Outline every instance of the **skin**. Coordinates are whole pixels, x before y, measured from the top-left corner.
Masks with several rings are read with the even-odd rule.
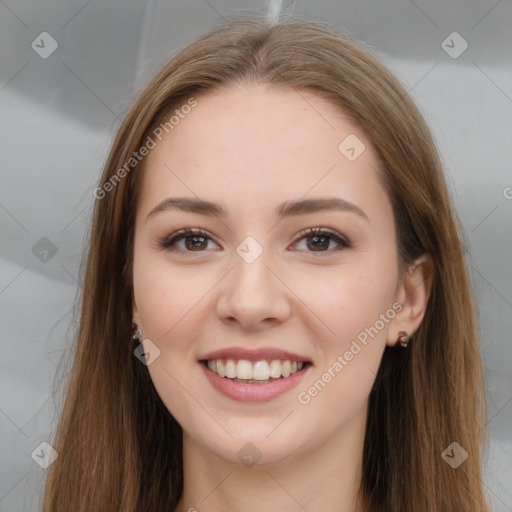
[[[148,369],[161,399],[183,428],[185,485],[182,498],[176,510],[293,511],[361,511],[357,496],[362,474],[362,455],[369,394],[386,345],[396,345],[399,329],[414,333],[422,321],[430,292],[431,261],[425,256],[417,260],[411,272],[399,275],[392,206],[377,177],[378,161],[368,138],[325,100],[309,92],[270,88],[261,84],[246,84],[196,97],[199,103],[148,155],[137,212],[135,230],[133,319],[161,352]],[[266,403],[240,403],[221,395],[209,383],[196,359],[212,350],[235,346],[281,348],[308,357],[314,365],[298,387]],[[311,387],[364,330],[376,322],[397,301],[403,307],[307,405],[298,402],[298,393]],[[323,211],[277,220],[275,209],[281,202],[305,198],[340,197],[362,208],[369,220],[347,211]],[[175,210],[166,210],[146,219],[151,209],[171,195],[219,202],[228,212],[225,218]],[[339,249],[334,239],[317,249],[311,236],[298,236],[305,228],[330,228],[351,241],[352,247]],[[211,238],[177,241],[174,252],[158,247],[158,243],[182,228],[201,229]],[[352,163],[337,148],[349,134],[355,134],[367,147]],[[264,251],[253,263],[246,263],[235,250],[248,235],[253,237]],[[262,454],[257,464],[249,469],[239,459],[236,453],[250,441]]]

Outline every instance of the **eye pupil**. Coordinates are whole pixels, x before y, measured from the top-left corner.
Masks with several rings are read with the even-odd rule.
[[[313,247],[318,248],[326,249],[329,245],[329,237],[327,236],[321,236],[315,235],[309,238],[314,240],[313,245],[314,243]],[[321,239],[323,241],[319,243],[318,243]],[[327,242],[327,243],[324,242],[328,241]]]
[[[208,243],[212,240],[210,236],[199,231],[196,234],[191,228],[180,232],[160,242],[159,246],[169,251],[185,253],[188,252],[206,252],[208,249]],[[310,229],[300,234],[303,235],[299,238],[299,242],[305,243],[307,248],[310,252],[325,253],[332,253],[333,251],[329,249],[331,241],[334,241],[337,246],[334,250],[340,250],[352,246],[342,236],[323,229]],[[183,243],[182,248],[178,245]]]
[[[185,238],[187,250],[188,249],[193,249],[191,250],[197,249],[201,249],[206,248],[201,245],[205,243],[205,238],[206,237],[194,235],[196,236],[190,236]],[[194,241],[190,246],[189,242],[191,239],[196,241]],[[199,240],[201,240],[197,243],[195,243]]]

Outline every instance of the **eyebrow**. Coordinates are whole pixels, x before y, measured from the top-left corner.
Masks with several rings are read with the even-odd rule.
[[[365,212],[358,206],[346,200],[336,197],[328,197],[326,198],[311,198],[284,202],[279,205],[276,210],[277,216],[280,220],[289,217],[325,211],[330,211],[334,210],[338,211],[354,213],[369,222],[369,219]],[[180,197],[169,197],[162,201],[150,211],[146,218],[145,222],[159,213],[164,211],[177,210],[211,216],[226,217],[227,213],[220,204],[196,198]]]

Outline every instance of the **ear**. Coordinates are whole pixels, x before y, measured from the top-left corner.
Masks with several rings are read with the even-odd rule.
[[[404,272],[398,287],[395,301],[401,304],[402,308],[391,321],[388,330],[386,342],[387,346],[394,346],[398,341],[398,334],[400,330],[405,330],[411,335],[417,331],[420,325],[425,313],[430,295],[433,279],[434,269],[435,271],[433,260],[429,254],[424,254],[419,258]]]

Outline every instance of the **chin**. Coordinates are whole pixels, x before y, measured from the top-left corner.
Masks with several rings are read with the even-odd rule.
[[[280,426],[269,436],[272,429],[264,428],[241,429],[239,435],[232,431],[233,439],[227,435],[213,442],[211,437],[204,439],[202,443],[210,452],[229,463],[249,467],[256,465],[261,468],[266,468],[277,465],[299,454],[307,438],[302,428],[302,435],[287,431]],[[276,422],[273,428],[280,423]]]

